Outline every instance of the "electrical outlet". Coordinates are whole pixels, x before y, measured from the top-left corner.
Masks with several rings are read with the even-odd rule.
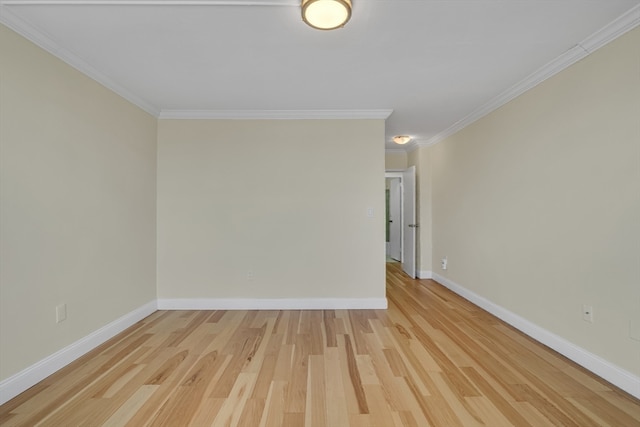
[[[447,270],[448,260],[446,256],[441,260],[441,266],[442,270]]]
[[[56,323],[59,323],[67,319],[67,311],[66,304],[61,304],[57,306],[56,307]]]
[[[247,279],[248,281],[252,281],[254,278],[254,273],[253,269],[249,269],[247,272]]]
[[[594,323],[593,311],[593,307],[585,304],[582,311],[583,320],[590,323]]]

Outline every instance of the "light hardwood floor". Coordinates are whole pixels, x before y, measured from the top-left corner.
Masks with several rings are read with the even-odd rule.
[[[408,280],[396,265],[388,264],[387,281],[389,310],[263,311],[158,311],[84,357],[0,407],[0,426],[211,426],[382,426],[486,426],[490,427],[597,426],[640,427],[640,402],[515,330],[431,280]]]

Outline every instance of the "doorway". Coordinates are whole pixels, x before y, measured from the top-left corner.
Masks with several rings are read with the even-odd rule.
[[[402,217],[401,178],[393,177],[395,178],[386,178],[387,206],[387,228],[386,232],[387,236],[387,260],[401,262],[402,258]]]
[[[387,229],[387,260],[400,261],[404,272],[412,278],[416,278],[416,228],[417,228],[415,207],[416,203],[415,178],[415,165],[405,170],[399,171],[385,171],[386,187],[388,192],[386,225]]]

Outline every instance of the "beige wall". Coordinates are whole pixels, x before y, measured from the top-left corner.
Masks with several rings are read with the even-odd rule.
[[[0,304],[0,379],[4,379],[33,364],[155,298],[155,170],[156,120],[87,77],[0,25]],[[58,325],[55,321],[55,306],[62,303],[67,303],[68,319]]]
[[[163,299],[188,298],[293,298],[385,298],[384,267],[384,120],[160,120],[158,133],[158,298]],[[367,218],[368,207],[374,208],[374,218]]]
[[[640,62],[639,57],[640,29],[635,29],[441,143],[429,148],[433,170],[433,261],[438,273],[476,293],[581,347],[635,374],[640,374],[640,342],[629,337],[630,324],[640,325]],[[582,304],[593,304],[595,323],[582,321]],[[440,270],[439,259],[448,256],[449,270]]]
[[[408,165],[407,160],[407,155],[406,151],[396,150],[392,151],[385,151],[385,170],[402,170],[406,169]]]

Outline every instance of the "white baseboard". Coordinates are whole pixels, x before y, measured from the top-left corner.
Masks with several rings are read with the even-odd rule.
[[[144,318],[156,311],[158,306],[154,300],[125,315],[38,362],[16,374],[0,382],[0,405],[6,402],[72,362]]]
[[[246,299],[231,298],[227,299],[158,299],[158,309],[165,310],[299,310],[303,309],[307,310],[322,309],[386,309],[388,305],[386,298],[325,298],[291,299],[287,298],[279,299]]]
[[[462,297],[480,307],[536,340],[568,358],[635,397],[640,399],[640,377],[633,374],[586,350],[510,311],[502,307],[450,280],[434,272],[433,277],[436,281]]]
[[[0,405],[8,401],[108,340],[132,325],[150,315],[158,309],[169,310],[196,310],[205,309],[212,310],[219,309],[230,310],[251,309],[255,310],[336,309],[386,309],[388,305],[386,298],[313,298],[309,299],[161,299],[152,301],[112,322],[16,374],[0,382]]]
[[[432,271],[428,270],[420,270],[418,271],[417,272],[417,277],[420,279],[431,279],[433,278],[433,274]]]

